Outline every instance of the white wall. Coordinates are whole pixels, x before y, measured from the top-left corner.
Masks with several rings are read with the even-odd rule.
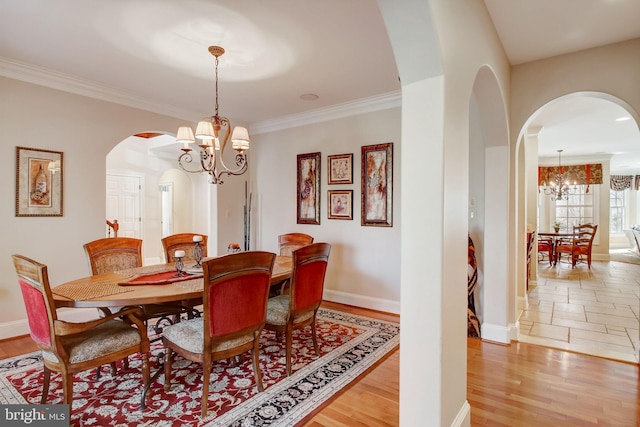
[[[269,133],[252,135],[252,176],[259,177],[252,185],[255,240],[254,248],[278,252],[277,236],[289,232],[301,232],[314,236],[316,242],[330,242],[332,247],[325,286],[325,299],[396,313],[400,312],[400,238],[401,222],[399,211],[402,185],[401,178],[400,109],[394,108],[316,124],[312,124]],[[361,146],[394,142],[393,209],[393,227],[361,226]],[[321,152],[320,177],[320,225],[297,224],[296,215],[297,154]],[[327,185],[327,155],[353,153],[353,184]],[[353,190],[353,220],[336,220],[327,218],[327,190],[348,189]]]

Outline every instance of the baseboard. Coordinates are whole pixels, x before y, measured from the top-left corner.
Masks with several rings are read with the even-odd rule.
[[[395,314],[400,314],[400,302],[355,294],[325,289],[322,297],[326,300],[343,304],[365,308]]]
[[[93,319],[98,318],[98,311],[94,308],[75,308],[71,309],[58,309],[58,319],[73,322],[82,322]],[[29,334],[28,322],[26,318],[8,322],[0,323],[0,340]]]
[[[511,342],[511,340],[517,339],[518,333],[518,327],[517,323],[506,326],[495,325],[483,323],[481,327],[481,338],[484,340],[491,341],[499,343],[507,344]]]
[[[470,424],[470,404],[466,400],[463,405],[454,420],[451,424],[452,427],[456,427],[469,426]]]

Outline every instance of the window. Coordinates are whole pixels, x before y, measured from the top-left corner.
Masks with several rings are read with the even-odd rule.
[[[573,191],[569,195],[567,200],[559,200],[555,202],[555,219],[560,220],[567,229],[572,229],[573,226],[585,223],[595,223],[594,216],[595,186],[577,185]]]
[[[610,233],[623,233],[624,221],[625,210],[624,193],[625,190],[619,191],[610,190]]]

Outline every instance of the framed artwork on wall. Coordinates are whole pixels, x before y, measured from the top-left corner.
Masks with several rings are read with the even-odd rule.
[[[297,155],[297,224],[320,224],[320,152],[315,153],[301,154]]]
[[[393,187],[393,143],[386,143],[361,147],[362,154],[361,163],[361,225],[366,226],[375,226],[392,227]]]
[[[349,154],[333,155],[328,156],[328,184],[353,184],[353,153]]]
[[[63,216],[63,152],[21,147],[16,147],[16,176],[15,217]]]
[[[353,190],[328,190],[328,218],[332,219],[353,220],[353,206],[352,202],[353,198]]]

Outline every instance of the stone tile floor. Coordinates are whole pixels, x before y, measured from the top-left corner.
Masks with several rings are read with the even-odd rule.
[[[519,341],[594,355],[611,359],[637,363],[640,344],[639,334],[640,310],[640,264],[635,264],[612,261],[594,261],[590,271],[585,263],[577,265],[574,270],[569,263],[561,263],[551,268],[546,261],[539,262],[537,283],[530,283],[527,306],[519,316]]]

